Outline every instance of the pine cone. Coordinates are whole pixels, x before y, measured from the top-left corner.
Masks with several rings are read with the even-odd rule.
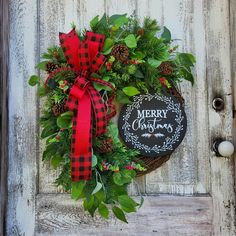
[[[113,55],[118,61],[122,61],[123,62],[127,60],[129,55],[129,51],[127,46],[120,44],[116,45],[115,45],[112,50],[111,55]]]
[[[49,61],[49,62],[46,63],[46,70],[48,73],[49,74],[53,72],[55,70],[59,68],[59,66],[58,65],[54,63]]]
[[[170,75],[173,71],[173,69],[169,62],[165,62],[161,63],[161,64],[158,68],[161,74],[166,75]]]
[[[53,57],[58,60],[60,56],[59,57],[59,52],[55,49],[53,52]]]
[[[55,115],[53,116],[58,116],[63,113],[66,112],[65,105],[65,101],[60,102],[62,103],[56,104],[52,107],[52,113]]]
[[[102,139],[101,143],[98,144],[96,148],[98,151],[98,152],[103,153],[107,153],[112,151],[113,149],[113,140],[110,138],[107,139],[103,140]]]
[[[139,36],[143,36],[144,34],[144,29],[143,28],[139,28],[137,31],[137,33]]]

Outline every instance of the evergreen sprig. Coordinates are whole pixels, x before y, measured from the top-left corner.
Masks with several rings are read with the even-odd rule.
[[[68,97],[69,92],[76,76],[72,71],[62,71],[55,74],[47,83],[37,75],[32,75],[28,81],[31,86],[39,85],[38,95],[46,97],[43,108],[40,123],[42,129],[40,138],[45,140],[45,148],[42,157],[44,161],[49,161],[54,169],[59,168],[60,173],[55,182],[57,186],[62,186],[66,192],[70,192],[73,199],[83,199],[83,208],[93,216],[97,212],[106,220],[112,212],[120,220],[127,223],[126,213],[135,212],[142,202],[136,203],[129,195],[127,191],[127,185],[131,183],[135,177],[137,171],[145,171],[144,167],[137,160],[139,153],[124,146],[119,139],[117,126],[112,123],[108,124],[107,131],[103,136],[94,138],[93,145],[92,167],[93,171],[92,180],[88,181],[72,182],[70,172],[70,151],[72,128],[72,112],[64,111],[60,114],[61,105]],[[165,27],[161,30],[156,20],[146,17],[142,24],[135,16],[119,15],[108,16],[104,14],[101,18],[95,16],[90,23],[91,30],[96,33],[105,34],[105,41],[102,53],[106,56],[107,60],[98,73],[91,75],[95,77],[111,83],[116,89],[116,102],[121,104],[130,103],[133,96],[142,93],[147,93],[153,90],[161,93],[162,90],[168,88],[185,79],[193,84],[194,80],[191,70],[196,62],[193,54],[177,52],[177,47],[172,45],[171,32]],[[60,46],[51,46],[42,56],[42,60],[36,67],[42,71],[42,78],[45,73],[49,74],[57,69],[68,67],[66,59]],[[110,88],[97,84],[92,84],[101,93],[105,103],[111,95]],[[83,40],[85,29],[77,31],[79,39]]]

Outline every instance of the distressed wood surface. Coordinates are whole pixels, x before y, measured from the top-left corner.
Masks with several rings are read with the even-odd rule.
[[[232,109],[233,105],[231,72],[230,51],[230,37],[229,4],[229,0],[210,0],[205,2],[206,12],[206,30],[207,52],[207,71],[208,91],[209,113],[209,130],[212,141],[217,137],[221,137],[231,141],[233,133],[232,128],[233,122]],[[234,162],[233,157],[226,158],[214,156],[214,153],[209,153],[211,168],[211,191],[213,202],[213,211],[215,216],[213,219],[214,231],[215,235],[236,235],[235,228],[235,203],[234,180]],[[225,102],[225,109],[221,112],[215,112],[211,105],[212,101],[215,96],[222,96]]]
[[[8,147],[8,106],[7,102],[8,92],[8,35],[9,37],[8,30],[9,18],[8,11],[9,5],[7,0],[0,1],[0,112],[1,110],[0,117],[0,153],[1,157],[0,164],[0,235],[4,234],[6,227],[6,215],[7,193],[7,169],[8,157],[7,153]]]
[[[236,150],[236,147],[236,104],[236,1],[232,0],[230,0],[230,26],[231,44],[231,68],[232,86],[233,84],[232,91],[234,101],[233,106],[233,115],[234,119],[233,126],[233,136],[234,146]],[[235,172],[233,173],[236,173],[236,161],[235,164]],[[236,157],[236,152],[234,157],[235,159]],[[235,176],[235,183],[236,181],[236,174]]]
[[[58,31],[68,31],[70,28],[70,22],[74,22],[79,27],[88,27],[88,24],[94,15],[98,14],[102,15],[105,11],[108,15],[120,13],[136,14],[139,19],[149,16],[156,18],[161,25],[165,25],[172,31],[174,39],[182,39],[175,42],[180,43],[182,49],[195,53],[197,57],[197,62],[195,74],[196,81],[196,85],[192,88],[188,82],[184,82],[182,86],[183,95],[186,100],[186,111],[188,118],[188,129],[186,137],[181,145],[172,156],[171,160],[162,167],[148,175],[137,179],[137,184],[130,185],[130,191],[133,195],[138,193],[137,186],[139,186],[140,191],[148,194],[165,193],[184,195],[191,195],[197,193],[208,193],[210,188],[209,181],[210,177],[209,164],[209,151],[208,114],[207,91],[207,86],[205,74],[205,33],[203,1],[177,0],[155,0],[121,1],[114,0],[104,1],[97,1],[95,7],[92,1],[50,1],[44,0],[40,2],[40,53],[46,50],[47,47],[58,42]],[[39,191],[42,193],[54,193],[63,191],[59,188],[56,188],[53,182],[58,174],[58,172],[51,169],[49,164],[43,164],[40,160],[39,183]]]
[[[7,223],[7,235],[34,235],[35,223],[37,223],[37,235],[78,235],[76,232],[100,235],[108,235],[112,232],[119,235],[146,235],[215,235],[230,236],[236,235],[235,228],[234,160],[230,158],[221,158],[215,157],[211,149],[213,139],[218,136],[232,140],[233,125],[232,110],[232,80],[235,88],[235,67],[236,63],[235,22],[236,5],[233,0],[99,0],[95,1],[91,0],[10,0],[10,60],[9,81],[10,85],[9,110],[9,139],[9,178],[8,182],[9,196]],[[193,88],[185,81],[180,88],[186,101],[186,111],[188,119],[188,127],[187,134],[183,142],[165,165],[150,174],[138,179],[130,187],[130,192],[135,195],[137,191],[137,185],[143,194],[167,194],[188,195],[192,197],[147,197],[146,203],[137,216],[130,216],[131,225],[122,225],[113,219],[109,222],[103,223],[97,218],[98,224],[82,212],[80,206],[75,206],[68,196],[64,194],[55,194],[63,191],[52,184],[59,172],[51,170],[50,164],[43,164],[38,153],[37,132],[37,108],[43,105],[38,103],[35,95],[36,91],[27,85],[29,75],[35,73],[34,66],[47,47],[58,43],[58,31],[66,32],[70,30],[70,23],[74,22],[79,28],[88,27],[89,21],[93,16],[105,12],[109,14],[133,13],[142,20],[147,15],[158,20],[161,26],[166,25],[171,31],[181,50],[192,52],[196,55],[197,59],[195,70],[196,83]],[[213,98],[221,94],[227,103],[224,112],[216,113],[212,108],[211,103]],[[193,197],[195,195],[208,193],[213,197]],[[37,189],[40,194],[37,199],[37,209],[35,209],[35,196]],[[40,155],[44,144],[40,143]],[[213,220],[213,233],[211,229],[211,220]],[[230,38],[231,42],[231,59],[230,56]],[[236,103],[235,89],[234,98]]]
[[[191,235],[202,236],[211,235],[212,225],[212,214],[211,197],[187,197],[161,196],[145,197],[145,203],[138,211],[138,213],[130,215],[128,219],[129,224],[122,223],[115,219],[114,218],[109,221],[105,221],[96,215],[94,219],[83,212],[81,202],[73,202],[67,194],[42,194],[37,197],[38,230],[36,235],[79,235],[87,236],[91,235],[102,236],[108,236],[113,235],[117,236],[121,235],[125,236],[162,235]]]
[[[9,95],[9,161],[8,182],[7,229],[7,235],[13,236],[23,235],[30,236],[34,234],[35,222],[35,199],[37,184],[36,186],[37,164],[36,160],[37,158],[37,107],[36,90],[28,85],[29,75],[37,73],[35,66],[38,60],[38,56],[37,41],[38,37],[37,32],[37,0],[10,0],[10,24],[8,28],[10,36],[9,43]]]

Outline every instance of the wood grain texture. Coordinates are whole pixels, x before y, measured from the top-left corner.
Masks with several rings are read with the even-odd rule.
[[[0,114],[0,154],[1,158],[0,163],[0,235],[3,235],[6,230],[6,215],[7,193],[7,180],[8,158],[8,154],[7,156],[8,148],[8,45],[9,35],[8,31],[9,17],[8,11],[9,7],[9,3],[8,0],[4,0],[0,2],[0,109],[1,113]]]
[[[233,115],[234,119],[233,126],[233,139],[235,149],[236,147],[236,1],[232,0],[229,1],[230,5],[230,27],[231,51],[231,69],[232,85],[233,103]],[[236,161],[235,164],[235,172],[233,173],[236,173]],[[236,157],[236,151],[234,157],[235,159]],[[236,181],[236,174],[235,176],[235,183]]]
[[[232,158],[217,158],[211,150],[213,139],[218,136],[233,140],[233,125],[232,110],[233,104],[232,85],[236,86],[235,70],[236,62],[235,21],[236,5],[233,0],[125,0],[87,0],[17,0],[10,0],[10,60],[9,81],[10,85],[9,110],[9,178],[8,182],[9,192],[9,197],[7,221],[7,235],[34,235],[35,225],[37,226],[37,235],[79,235],[109,235],[114,231],[118,235],[213,235],[219,236],[236,235],[235,224],[234,163]],[[166,164],[152,173],[137,180],[130,187],[129,191],[133,194],[137,194],[137,186],[145,194],[168,194],[189,195],[193,197],[147,197],[144,207],[140,210],[138,215],[131,215],[129,226],[121,224],[114,219],[104,223],[97,216],[94,220],[84,214],[79,203],[74,203],[67,194],[54,194],[63,191],[52,184],[59,172],[51,169],[49,164],[43,164],[38,155],[37,132],[37,108],[39,108],[34,89],[28,87],[27,81],[30,74],[37,73],[34,68],[39,56],[50,46],[58,43],[58,31],[66,32],[70,30],[70,23],[74,22],[79,28],[88,27],[90,19],[98,14],[102,15],[105,12],[109,14],[131,12],[135,12],[136,16],[142,19],[147,15],[157,19],[161,26],[166,25],[170,30],[182,50],[194,53],[197,58],[197,63],[194,71],[196,80],[193,88],[185,81],[181,86],[182,93],[186,101],[186,111],[188,118],[188,129],[186,137],[181,145]],[[216,113],[212,108],[211,102],[214,96],[222,95],[226,102],[226,106],[224,112]],[[194,197],[194,195],[210,193],[212,197]],[[37,187],[40,194],[37,198],[37,208],[35,209],[35,198]],[[210,231],[212,218],[214,231]],[[43,142],[39,146],[42,154]],[[37,218],[37,225],[35,221],[35,214]]]
[[[8,186],[8,196],[7,229],[7,235],[25,235],[30,236],[34,234],[35,218],[35,198],[37,185],[36,184],[37,166],[36,162],[37,156],[37,108],[36,89],[31,88],[28,84],[29,75],[37,73],[35,66],[38,60],[37,37],[37,0],[10,0],[10,24],[8,28],[10,36],[9,43],[9,133],[9,163]]]
[[[232,128],[233,122],[232,109],[233,105],[231,72],[230,51],[230,40],[229,1],[225,0],[210,0],[205,1],[206,15],[205,21],[206,27],[207,57],[207,72],[208,92],[209,114],[209,130],[212,141],[217,137],[221,137],[232,141]],[[214,215],[213,222],[215,235],[235,235],[235,203],[234,180],[234,161],[232,157],[227,158],[214,156],[214,153],[209,153],[211,168],[211,191],[213,202],[213,211]],[[211,104],[213,99],[216,96],[222,96],[225,102],[225,109],[221,112],[215,112],[212,108]]]
[[[93,219],[88,215],[84,213],[81,207],[81,202],[73,202],[68,195],[63,194],[51,195],[53,194],[43,195],[38,195],[37,202],[37,235],[79,235],[87,236],[91,235],[102,236],[108,236],[113,235],[117,236],[121,235],[125,236],[162,235],[191,235],[202,236],[211,235],[212,229],[211,219],[212,217],[211,197],[179,197],[163,196],[145,197],[145,204],[140,208],[136,214],[131,214],[128,219],[129,224],[122,223],[114,218],[106,222],[97,215]]]
[[[204,12],[203,1],[178,0],[173,2],[172,0],[155,0],[121,1],[113,0],[96,2],[95,8],[92,1],[45,1],[40,1],[40,52],[43,53],[47,47],[58,42],[58,31],[69,31],[69,22],[75,21],[76,25],[82,28],[88,25],[90,19],[96,14],[102,15],[105,10],[107,14],[122,14],[126,12],[130,14],[134,12],[141,21],[147,15],[156,18],[161,25],[165,25],[170,28],[173,34],[173,38],[182,40],[175,43],[181,43],[181,49],[195,53],[197,57],[197,63],[195,72],[196,84],[193,88],[186,82],[181,86],[184,98],[186,99],[186,110],[188,118],[188,131],[186,137],[181,145],[172,156],[171,160],[163,166],[145,177],[137,178],[137,184],[130,185],[130,191],[133,195],[138,193],[137,186],[139,186],[140,191],[148,194],[163,193],[186,195],[191,195],[197,193],[208,193],[210,188],[209,179],[209,147],[208,118],[207,87],[205,71],[205,35]],[[39,183],[39,191],[47,193],[57,192],[61,192],[61,188],[56,188],[53,183],[58,172],[51,169],[49,164],[43,164],[40,160]]]

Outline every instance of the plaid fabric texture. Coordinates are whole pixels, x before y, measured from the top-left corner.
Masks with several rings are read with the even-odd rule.
[[[87,180],[91,179],[92,171],[92,138],[93,116],[96,129],[96,136],[102,135],[106,130],[108,120],[115,115],[115,108],[112,104],[112,99],[113,101],[115,91],[113,86],[109,83],[96,78],[90,78],[90,74],[99,70],[104,63],[106,59],[100,52],[102,49],[104,42],[104,35],[87,32],[85,37],[85,41],[81,42],[76,34],[74,29],[67,34],[61,33],[59,36],[61,45],[68,62],[73,70],[77,72],[78,76],[75,80],[74,84],[71,89],[66,105],[68,109],[74,112],[73,120],[71,150],[71,173],[72,181]],[[91,82],[95,82],[109,87],[113,90],[113,95],[109,99],[106,107],[100,94],[93,86]],[[106,114],[108,110],[110,114]]]

